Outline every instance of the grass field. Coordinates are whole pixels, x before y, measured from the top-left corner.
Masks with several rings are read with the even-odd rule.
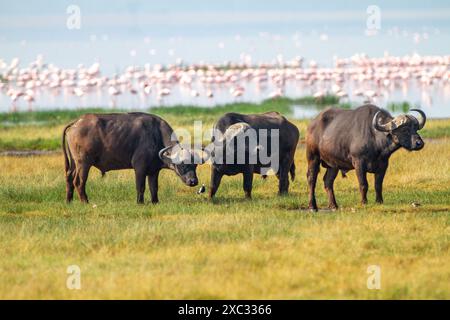
[[[265,298],[284,299],[327,298],[450,299],[450,120],[429,120],[423,132],[426,145],[422,151],[412,153],[402,150],[394,155],[384,183],[385,205],[374,205],[373,180],[370,176],[369,205],[361,207],[355,173],[350,171],[347,179],[337,178],[336,195],[341,208],[338,212],[321,211],[313,214],[303,209],[307,204],[306,169],[304,144],[299,144],[296,156],[297,178],[291,185],[290,196],[276,197],[277,181],[274,177],[264,180],[256,176],[252,201],[244,200],[241,177],[224,177],[215,202],[210,202],[205,194],[196,195],[197,188],[185,187],[172,171],[164,171],[160,178],[160,204],[135,205],[134,173],[130,171],[109,172],[103,179],[96,170],[92,170],[88,186],[91,203],[85,206],[76,201],[70,205],[64,204],[65,188],[62,155],[58,153],[35,157],[0,156],[0,298],[62,298],[69,299],[92,298],[142,298],[149,299],[190,298]],[[0,115],[0,150],[56,150],[59,146],[61,128],[83,111],[61,111]],[[191,127],[193,120],[202,119],[209,125],[222,113],[230,110],[250,112],[273,109],[288,114],[291,101],[282,100],[259,105],[239,104],[208,110],[197,108],[154,109],[174,126]],[[68,265],[78,265],[81,269],[81,290],[69,290],[66,286]],[[366,286],[368,265],[378,265],[381,269],[381,290],[369,290]],[[200,183],[209,184],[209,165],[202,165],[198,171]],[[318,197],[319,206],[326,207],[326,198],[319,180]],[[295,121],[304,137],[307,121]],[[411,202],[421,203],[419,207],[412,207]]]

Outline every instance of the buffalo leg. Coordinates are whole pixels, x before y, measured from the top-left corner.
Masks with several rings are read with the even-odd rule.
[[[69,203],[73,200],[74,186],[74,169],[72,168],[70,168],[66,174],[66,202]]]
[[[148,180],[151,196],[151,202],[155,204],[159,202],[158,197],[158,183],[159,171],[157,171],[157,172],[148,176]]]
[[[135,179],[137,195],[137,203],[139,204],[143,204],[144,202],[145,184],[146,174],[142,170],[136,169],[135,170]]]
[[[80,200],[81,202],[88,203],[88,197],[86,193],[86,185],[90,168],[90,165],[89,165],[85,163],[79,163],[77,166],[75,175],[75,179],[74,183]]]
[[[249,167],[251,168],[247,168],[243,173],[243,188],[245,193],[245,197],[249,199],[251,199],[252,186],[253,182],[253,168]]]
[[[212,168],[211,171],[211,182],[209,194],[209,198],[212,199],[215,195],[219,187],[223,174]]]
[[[382,186],[384,178],[387,168],[387,164],[383,166],[375,173],[375,184],[376,198],[376,202],[380,204],[384,203],[383,202],[382,190]]]
[[[356,172],[356,174],[358,179],[360,192],[361,196],[361,204],[367,204],[367,195],[368,189],[367,172],[364,163],[360,162],[358,162],[354,165]]]
[[[334,181],[337,175],[339,170],[336,168],[328,168],[323,178],[325,189],[327,193],[328,197],[329,208],[332,209],[337,209],[338,207],[335,197],[334,192]]]
[[[309,189],[309,204],[308,206],[310,210],[314,210],[317,211],[317,206],[315,194],[315,190],[317,179],[318,174],[320,169],[320,160],[318,157],[312,156],[308,156],[308,166],[307,177]]]
[[[291,161],[284,161],[280,166],[278,178],[279,180],[279,195],[287,194],[288,193],[289,185],[289,172],[292,164]]]

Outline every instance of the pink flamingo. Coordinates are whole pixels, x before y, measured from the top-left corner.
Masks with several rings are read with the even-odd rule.
[[[117,96],[121,94],[121,91],[116,88],[117,87],[111,86],[110,86],[108,90],[108,92],[111,97],[111,104],[114,109],[116,106],[116,102]]]
[[[24,96],[24,100],[28,102],[28,111],[32,111],[32,104],[35,100],[33,96],[27,94]]]

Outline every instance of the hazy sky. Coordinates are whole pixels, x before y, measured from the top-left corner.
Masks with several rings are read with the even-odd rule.
[[[131,63],[170,63],[179,58],[189,61],[210,61],[239,60],[243,52],[249,54],[257,61],[274,59],[279,54],[288,58],[299,55],[320,61],[330,60],[334,55],[345,56],[358,52],[380,55],[387,51],[393,54],[405,54],[416,52],[427,54],[439,54],[450,53],[450,3],[446,1],[291,1],[284,0],[270,1],[253,0],[225,1],[200,0],[144,1],[125,0],[121,1],[91,0],[76,1],[46,0],[34,1],[0,0],[0,57],[7,60],[18,56],[24,63],[29,62],[39,54],[43,54],[47,61],[66,66],[76,65],[81,62],[87,64],[98,61],[111,70],[119,68]],[[381,13],[381,29],[376,37],[366,37],[367,6],[374,4],[380,7]],[[69,30],[66,26],[67,15],[66,10],[69,5],[77,5],[81,11],[81,30]]]

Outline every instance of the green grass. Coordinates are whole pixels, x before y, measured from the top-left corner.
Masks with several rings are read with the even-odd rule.
[[[214,108],[193,106],[189,106],[181,105],[169,107],[157,107],[151,108],[145,111],[162,116],[174,116],[188,118],[211,115],[215,117],[227,112],[234,112],[253,113],[271,111],[275,110],[284,113],[289,113],[291,109],[292,104],[302,104],[310,98],[295,99],[281,98],[263,101],[262,103],[242,103],[238,102],[224,105],[215,106]],[[131,111],[119,108],[115,109],[99,108],[86,108],[88,109],[68,110],[36,111],[30,112],[0,113],[0,124],[4,127],[13,124],[24,124],[29,123],[37,125],[52,125],[65,123],[74,119],[85,113],[93,113],[126,112]],[[330,104],[338,104],[335,98],[329,98]]]
[[[186,105],[180,105],[168,107],[154,107],[147,110],[146,111],[162,116],[181,116],[185,118],[190,118],[200,116],[212,116],[216,117],[228,112],[253,113],[272,111],[277,111],[281,113],[290,113],[292,105],[299,105],[316,106],[319,108],[325,106],[336,106],[340,105],[337,97],[329,95],[319,99],[308,96],[296,99],[284,98],[269,99],[259,103],[237,102],[223,105],[219,105],[212,108]],[[114,109],[108,108],[88,108],[84,109],[70,110],[59,109],[61,110],[41,111],[4,113],[0,113],[0,126],[4,127],[6,126],[30,123],[36,125],[52,125],[65,123],[86,113],[128,112],[129,110],[118,108]],[[348,106],[348,104],[341,104],[341,106]]]
[[[18,151],[35,150],[60,150],[61,133],[64,126],[83,114],[90,113],[128,112],[122,109],[91,108],[93,109],[44,111],[9,113],[0,113],[0,151],[14,150]],[[219,106],[213,108],[190,106],[158,107],[144,110],[165,118],[172,126],[182,126],[191,129],[195,120],[202,120],[204,127],[210,127],[223,114],[229,112],[254,113],[273,111],[277,111],[289,117],[292,115],[292,109],[294,105],[322,110],[330,106],[336,106],[342,108],[352,108],[352,103],[340,103],[336,96],[326,96],[320,99],[308,96],[297,99],[282,98],[266,100],[261,103],[235,103]],[[435,138],[450,137],[450,118],[441,120],[428,120],[426,127],[420,132],[424,137]],[[304,120],[293,120],[303,133],[308,122]],[[390,108],[409,108],[409,105],[400,104],[399,106],[392,104]]]
[[[437,138],[450,137],[450,119],[435,119],[431,120],[427,120],[427,123],[423,130],[420,131],[421,135],[426,138]]]
[[[298,104],[309,105],[326,106],[335,105],[339,105],[340,101],[339,102],[339,97],[332,95],[325,95],[325,96],[318,98],[316,98],[312,96],[306,96],[301,98],[295,99],[295,103]]]
[[[64,126],[83,114],[92,113],[129,112],[122,109],[91,108],[93,109],[67,110],[41,111],[10,113],[0,113],[0,151],[11,150],[55,150],[60,149],[61,133]],[[272,111],[277,111],[284,114],[290,114],[292,105],[297,103],[296,100],[284,98],[267,100],[259,104],[249,103],[236,103],[219,106],[212,108],[188,106],[158,107],[144,110],[160,116],[167,120],[172,125],[188,127],[193,126],[194,121],[201,119],[204,126],[212,126],[214,122],[222,115],[227,112],[233,112],[254,113]]]
[[[298,178],[291,186],[291,195],[284,197],[276,197],[276,178],[255,179],[254,200],[248,201],[243,198],[240,177],[225,177],[214,203],[195,193],[198,188],[188,188],[170,171],[163,172],[160,181],[160,205],[135,205],[134,174],[130,171],[109,172],[103,179],[94,169],[87,187],[91,205],[83,205],[76,201],[69,206],[64,203],[63,161],[60,155],[24,158],[0,157],[0,253],[4,258],[0,260],[0,298],[295,298],[340,298],[374,299],[448,298],[450,294],[448,284],[450,255],[449,226],[450,192],[449,139],[430,141],[423,151],[415,153],[399,152],[394,157],[385,181],[385,205],[375,205],[372,191],[369,196],[370,204],[365,207],[358,205],[359,197],[354,173],[336,182],[336,192],[341,211],[310,213],[304,210],[307,202],[304,149],[300,146],[296,157]],[[70,291],[65,287],[67,265],[78,264],[82,271],[82,290]],[[374,291],[366,289],[367,267],[374,264],[382,269],[382,289]],[[199,167],[199,181],[209,184],[209,165]],[[318,200],[321,207],[326,205],[324,192],[318,187]],[[409,204],[414,201],[422,204],[417,209]],[[427,166],[420,165],[426,157]]]
[[[409,111],[412,107],[410,103],[405,101],[403,102],[393,103],[393,102],[388,104],[386,107],[389,111],[394,112],[405,113]]]
[[[347,180],[340,177],[336,180],[336,196],[341,209],[335,212],[323,211],[312,213],[305,210],[307,199],[305,150],[301,142],[296,153],[297,179],[291,184],[290,195],[277,197],[277,180],[273,176],[264,181],[255,175],[253,201],[244,200],[241,176],[224,178],[215,201],[208,201],[206,194],[196,195],[197,188],[185,187],[172,171],[163,171],[160,180],[160,203],[154,206],[148,203],[143,205],[135,205],[134,174],[130,170],[110,172],[103,178],[97,170],[92,169],[88,183],[89,205],[83,205],[77,200],[70,205],[65,204],[65,186],[62,154],[33,157],[0,156],[0,285],[0,298],[51,298],[78,299],[87,298],[194,299],[218,298],[367,299],[450,299],[450,273],[450,120],[430,120],[423,131],[426,147],[418,152],[399,151],[393,155],[384,184],[385,205],[374,205],[373,179],[370,175],[369,205],[359,206],[359,192],[354,172],[349,172]],[[63,125],[78,114],[66,118],[63,111],[60,119],[48,124],[36,123],[55,116],[50,113],[29,118],[32,123],[5,126],[0,129],[0,138],[14,147],[40,138],[58,144]],[[180,107],[179,112],[158,109],[173,127],[184,126],[194,119],[203,118],[200,108],[189,112]],[[81,267],[81,291],[66,289],[67,267],[74,264]],[[379,265],[381,269],[381,290],[368,290],[366,286],[368,265]],[[209,184],[210,165],[201,165],[197,171],[201,183]],[[318,203],[322,209],[327,205],[322,185],[322,171],[319,178],[317,191]],[[295,121],[303,136],[308,121]],[[55,147],[35,142],[35,149]],[[412,202],[420,203],[418,207],[411,206]]]

